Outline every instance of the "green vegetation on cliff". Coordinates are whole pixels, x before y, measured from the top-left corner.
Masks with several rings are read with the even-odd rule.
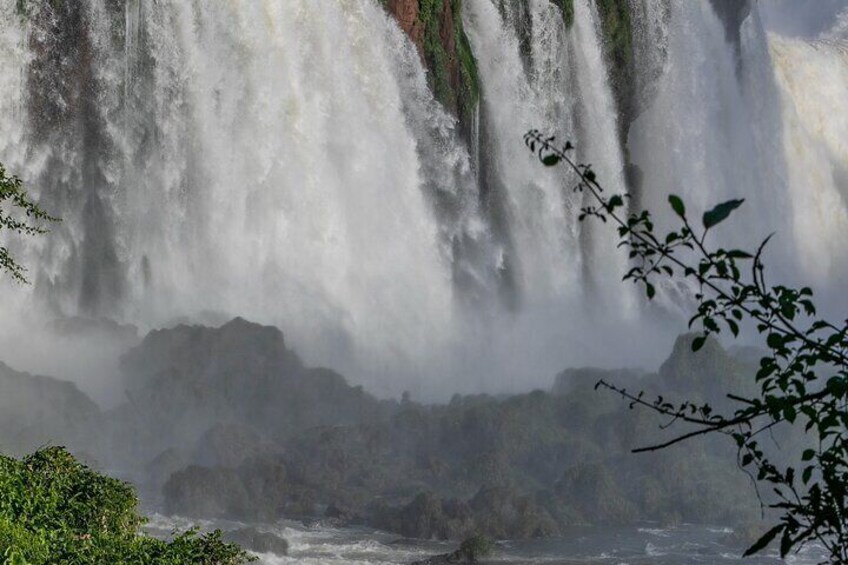
[[[461,16],[462,0],[420,0],[418,17],[423,30],[423,56],[431,74],[431,85],[437,99],[447,108],[455,112],[463,123],[467,123],[473,113],[479,98],[479,83],[477,66],[464,30]]]
[[[567,29],[571,27],[573,23],[574,19],[574,9],[573,0],[550,0],[561,9],[564,21]]]
[[[464,29],[461,14],[463,0],[383,0],[383,4],[398,21],[417,47],[428,70],[430,86],[436,98],[444,107],[457,116],[461,124],[467,127],[471,123],[479,98],[479,82],[477,65]]]
[[[633,40],[631,14],[628,0],[597,0],[597,7],[602,26],[604,48],[609,68],[610,83],[614,94],[619,112],[619,125],[621,136],[625,135],[630,120],[634,81]]]
[[[137,513],[137,499],[133,488],[124,482],[100,475],[80,463],[63,448],[54,447],[41,450],[21,460],[0,456],[0,558],[4,565],[93,564],[234,565],[246,563],[252,559],[237,546],[223,542],[220,532],[203,535],[187,532],[168,542],[141,535],[139,531],[145,519]]]

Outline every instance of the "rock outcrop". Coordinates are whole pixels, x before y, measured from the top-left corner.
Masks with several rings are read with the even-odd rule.
[[[218,328],[183,326],[150,333],[123,361],[130,402],[104,414],[70,383],[18,373],[0,364],[0,440],[5,450],[26,450],[44,442],[97,445],[113,467],[145,471],[135,479],[146,483],[147,491],[161,488],[165,511],[186,516],[273,522],[281,518],[296,518],[331,526],[366,524],[410,537],[460,540],[478,532],[495,538],[522,539],[552,536],[575,524],[625,524],[637,521],[730,523],[749,520],[749,509],[757,509],[744,476],[736,471],[730,447],[717,438],[649,456],[634,458],[629,450],[662,437],[656,421],[648,411],[628,411],[616,395],[593,390],[598,377],[674,399],[714,400],[725,390],[745,390],[750,365],[729,355],[712,339],[697,354],[691,351],[691,336],[682,336],[658,374],[644,375],[632,371],[600,372],[592,368],[566,372],[557,379],[556,394],[540,391],[511,396],[457,396],[445,405],[424,405],[409,401],[379,401],[330,370],[307,368],[286,345],[280,330],[236,319]]]
[[[123,356],[122,363],[129,405],[121,408],[119,418],[131,429],[143,433],[141,440],[149,459],[172,446],[187,450],[216,451],[215,457],[245,457],[235,449],[247,449],[248,445],[236,446],[236,434],[255,447],[266,439],[254,437],[248,441],[247,435],[267,432],[269,441],[279,442],[289,434],[323,425],[352,425],[380,415],[382,404],[360,388],[348,385],[344,378],[331,370],[305,367],[295,353],[287,348],[283,335],[277,328],[255,324],[237,318],[218,328],[182,325],[172,329],[153,331],[145,337],[141,344]],[[206,439],[198,445],[204,434]]]
[[[387,9],[415,44],[427,69],[430,86],[437,100],[458,118],[467,141],[470,138],[472,121],[480,96],[477,66],[464,30],[461,15],[462,0],[383,0]]]
[[[479,562],[479,560],[488,556],[493,552],[493,544],[490,539],[485,536],[479,535],[474,535],[464,540],[459,549],[451,553],[440,555],[414,562],[412,565],[452,565],[471,564]]]
[[[227,542],[235,543],[248,550],[258,553],[272,553],[279,556],[285,556],[288,554],[289,544],[285,539],[272,533],[258,530],[252,527],[249,527],[225,532],[223,537]]]
[[[94,436],[99,427],[101,416],[99,407],[72,383],[51,378],[16,371],[0,362],[0,449],[4,454],[19,455],[30,452],[45,445],[65,445],[77,453],[88,452],[96,445],[98,438]]]

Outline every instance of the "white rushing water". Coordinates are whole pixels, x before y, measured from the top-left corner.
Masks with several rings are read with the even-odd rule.
[[[845,95],[848,90],[848,38],[838,35],[814,41],[774,37],[769,44],[782,97],[783,134],[782,141],[788,166],[792,205],[792,219],[796,236],[795,251],[801,259],[804,271],[813,275],[818,280],[845,280],[848,264],[844,243],[848,228],[848,136],[848,100]]]
[[[309,362],[330,365],[387,396],[408,388],[421,395],[547,386],[551,375],[566,365],[652,363],[653,347],[622,338],[645,319],[638,295],[618,282],[627,264],[609,228],[577,222],[583,196],[572,191],[573,177],[541,167],[520,142],[523,132],[536,127],[577,142],[579,160],[592,163],[608,190],[625,191],[625,153],[602,40],[600,17],[594,0],[575,0],[574,24],[567,30],[559,9],[547,0],[464,0],[461,14],[478,65],[483,98],[467,145],[455,119],[434,100],[417,50],[376,0],[237,0],[218,2],[81,0],[59,16],[47,2],[36,3],[27,17],[17,14],[17,0],[0,0],[0,160],[23,179],[45,207],[63,218],[48,238],[11,245],[31,268],[29,288],[2,282],[8,297],[0,316],[0,357],[22,368],[51,372],[62,365],[16,345],[27,316],[103,316],[149,328],[185,320],[219,322],[236,315],[278,325]],[[695,212],[722,200],[743,196],[749,201],[723,233],[748,245],[777,229],[779,246],[799,250],[802,272],[821,285],[844,274],[846,227],[846,62],[844,38],[837,32],[817,41],[766,36],[755,5],[734,46],[710,1],[631,0],[635,65],[635,119],[627,136],[630,157],[643,173],[638,202],[652,209],[665,209],[668,192],[681,193]],[[641,333],[664,345],[667,337],[651,328]]]
[[[486,559],[486,563],[569,565],[577,563],[596,565],[615,563],[631,563],[635,565],[695,565],[701,563],[734,563],[740,561],[739,548],[730,543],[728,537],[734,531],[729,528],[698,525],[684,525],[675,527],[576,527],[561,538],[502,542],[496,544],[493,556]],[[286,556],[267,553],[256,555],[262,565],[348,565],[407,564],[454,551],[457,543],[449,541],[399,539],[396,535],[364,528],[337,529],[317,527],[311,528],[292,521],[256,526],[262,531],[276,535],[288,541],[289,550]],[[154,514],[147,529],[151,535],[167,536],[195,525],[204,530],[219,528],[225,530],[244,527],[244,524],[229,522],[207,522]],[[821,548],[809,544],[800,552],[781,561],[775,549],[745,561],[754,565],[781,563],[796,565],[810,565],[821,562],[824,556]]]
[[[641,200],[649,210],[668,210],[666,199],[669,193],[679,193],[695,215],[724,200],[743,197],[749,202],[721,232],[738,245],[751,246],[784,222],[787,193],[784,156],[780,148],[779,102],[773,81],[765,34],[754,13],[743,25],[738,55],[726,39],[724,27],[708,2],[688,2],[674,6],[669,24],[669,40],[666,71],[659,80],[655,99],[631,127],[629,143],[634,161],[642,170],[644,176]]]
[[[35,288],[51,285],[51,299],[63,314],[103,315],[150,326],[211,311],[281,324],[297,343],[314,344],[313,354],[328,363],[338,356],[440,349],[453,328],[451,255],[422,185],[445,180],[424,178],[425,141],[440,132],[442,145],[426,154],[429,169],[458,178],[470,174],[467,156],[450,131],[455,124],[433,101],[420,68],[409,69],[415,50],[378,5],[371,1],[233,2],[224,3],[138,2],[126,5],[127,47],[118,49],[104,5],[92,0],[82,9],[91,26],[79,34],[91,40],[99,86],[94,132],[58,131],[47,145],[28,138],[27,152],[49,154],[28,166],[5,150],[2,157],[33,185],[55,182],[72,193],[43,194],[44,206],[59,210],[64,220],[47,251],[39,254]],[[46,95],[60,98],[63,92],[48,85]],[[84,134],[95,135],[94,146],[85,146]],[[472,220],[473,210],[464,210],[460,221]],[[12,1],[4,3],[3,14],[13,14]],[[26,98],[21,84],[12,100]],[[450,191],[460,193],[463,186],[451,183]],[[8,72],[19,78],[20,67]],[[67,100],[54,101],[63,110]]]

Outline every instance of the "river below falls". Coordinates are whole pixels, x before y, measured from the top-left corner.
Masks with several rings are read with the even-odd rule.
[[[684,525],[673,527],[574,528],[561,538],[525,541],[497,542],[495,554],[482,563],[550,564],[555,565],[590,564],[627,565],[650,564],[663,565],[718,564],[740,562],[753,565],[787,563],[794,565],[816,564],[824,561],[824,554],[813,546],[782,561],[774,551],[754,558],[741,559],[741,549],[734,546],[726,539],[734,532],[730,528],[695,525]],[[285,521],[275,524],[250,525],[285,538],[289,543],[289,556],[259,554],[261,565],[301,564],[306,565],[350,565],[409,564],[417,560],[455,550],[457,543],[403,539],[397,535],[366,528],[313,528],[294,521]],[[203,530],[218,528],[229,529],[244,527],[243,523],[198,521],[154,514],[148,526],[148,533],[159,536],[196,525]]]

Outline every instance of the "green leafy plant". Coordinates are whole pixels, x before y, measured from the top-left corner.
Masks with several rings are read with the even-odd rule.
[[[8,176],[5,167],[0,163],[0,233],[4,230],[28,236],[43,234],[48,231],[43,226],[45,222],[54,222],[59,220],[51,216],[39,207],[27,194],[23,187],[21,180],[15,176]],[[0,246],[0,270],[5,270],[17,281],[24,283],[28,282],[25,275],[26,269],[17,262],[7,247]]]
[[[127,483],[98,474],[79,462],[62,447],[44,448],[21,460],[0,456],[0,561],[5,565],[43,565],[59,563],[71,565],[117,564],[196,565],[240,565],[254,560],[237,546],[223,541],[219,531],[201,535],[193,530],[178,535],[170,542],[142,535],[139,529],[146,521],[137,511],[138,500],[132,487]]]
[[[556,139],[533,130],[525,134],[525,142],[545,166],[565,165],[578,176],[575,191],[588,194],[591,203],[581,210],[580,221],[591,218],[616,226],[621,246],[627,249],[633,265],[623,278],[641,286],[650,300],[656,296],[658,283],[663,280],[689,280],[697,290],[694,296],[696,311],[689,324],[700,332],[691,345],[694,351],[702,348],[708,336],[728,331],[737,338],[745,323],[763,336],[767,353],[761,358],[755,378],[760,392],[750,398],[727,394],[735,409],[724,415],[708,404],[685,403],[673,404],[660,397],[652,399],[601,380],[596,386],[621,394],[634,407],[645,407],[691,429],[668,441],[634,450],[638,452],[655,451],[705,434],[725,434],[737,445],[739,465],[751,474],[756,483],[771,486],[770,507],[778,513],[777,523],[744,553],[748,556],[761,551],[778,537],[782,557],[814,540],[829,551],[831,562],[848,563],[848,353],[848,322],[835,323],[817,316],[812,289],[768,284],[762,256],[769,237],[755,250],[715,248],[708,240],[710,233],[744,203],[741,199],[721,203],[702,215],[700,227],[688,216],[684,201],[674,194],[668,200],[680,227],[665,234],[657,233],[649,211],[628,212],[626,194],[606,195],[590,165],[580,164],[571,159],[573,144],[556,145]],[[814,448],[805,449],[792,464],[776,463],[761,443],[761,438],[780,424],[803,428]]]

